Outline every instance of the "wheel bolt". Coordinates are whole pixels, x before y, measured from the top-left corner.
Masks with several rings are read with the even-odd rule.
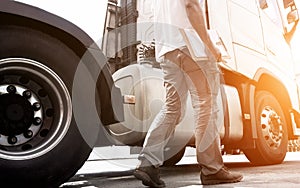
[[[33,132],[31,130],[27,130],[24,134],[24,137],[27,138],[31,138],[33,136]]]
[[[27,99],[31,98],[32,94],[31,91],[27,90],[23,92],[23,97],[25,97]]]
[[[9,136],[11,137],[8,137],[8,143],[12,145],[16,144],[18,140],[17,137],[13,136]]]
[[[12,85],[9,85],[7,88],[7,92],[12,94],[16,93],[16,87]]]
[[[33,107],[34,111],[37,111],[41,109],[41,104],[37,102],[33,104]]]
[[[42,119],[38,117],[34,118],[33,124],[37,126],[41,125],[42,123]]]

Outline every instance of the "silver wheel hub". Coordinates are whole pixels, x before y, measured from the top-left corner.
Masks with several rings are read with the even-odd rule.
[[[59,144],[67,133],[71,123],[72,117],[72,101],[68,90],[61,78],[53,70],[41,63],[30,59],[22,58],[8,58],[6,59],[0,59],[0,158],[11,160],[23,160],[32,159],[43,155],[49,152]]]
[[[283,135],[283,127],[281,119],[278,115],[275,110],[274,110],[270,107],[265,107],[262,112],[261,115],[261,125],[263,138],[264,138],[268,146],[271,148],[277,149],[280,145],[282,141]]]
[[[40,102],[37,96],[28,89],[24,87],[17,85],[2,85],[0,88],[0,101],[1,105],[0,110],[1,119],[0,134],[0,145],[5,146],[15,146],[23,144],[35,137],[39,131],[41,127],[43,120],[43,110]],[[11,93],[10,89],[13,91]]]

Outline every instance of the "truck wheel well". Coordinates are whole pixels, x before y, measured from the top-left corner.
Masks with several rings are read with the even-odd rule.
[[[291,124],[292,124],[289,112],[291,105],[291,103],[287,90],[283,84],[277,79],[269,75],[265,74],[263,74],[258,81],[258,85],[256,87],[256,91],[263,90],[265,90],[270,92],[273,94],[280,104],[284,112],[286,119],[288,127],[287,126],[288,131],[288,135],[290,139],[291,138],[293,134],[293,132]]]
[[[80,57],[85,53],[86,49],[85,47],[79,40],[60,29],[42,22],[28,18],[16,15],[5,13],[0,13],[1,21],[0,20],[0,25],[12,25],[28,27],[42,32],[54,37],[58,39],[64,43],[71,49]]]
[[[98,113],[101,120],[104,125],[119,122],[121,118],[117,119],[114,115],[114,109],[110,108],[113,106],[111,102],[111,91],[118,91],[114,85],[112,80],[110,71],[106,65],[105,67],[106,61],[101,61],[101,59],[106,59],[104,55],[102,54],[100,49],[96,48],[93,40],[88,37],[85,33],[73,25],[66,21],[62,19],[65,22],[69,24],[67,29],[71,30],[74,29],[72,34],[69,33],[60,28],[56,27],[55,25],[51,25],[41,21],[21,16],[8,13],[0,12],[0,26],[10,25],[19,26],[30,28],[41,32],[49,35],[59,40],[67,46],[80,58],[84,57],[88,61],[84,62],[91,75],[96,81],[97,87],[96,99],[101,101],[96,101]],[[88,51],[89,47],[93,48],[92,52]],[[76,36],[72,35],[73,33],[77,34]]]

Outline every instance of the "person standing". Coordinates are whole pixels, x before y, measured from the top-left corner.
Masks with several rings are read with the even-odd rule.
[[[144,185],[154,187],[165,187],[165,182],[159,177],[159,167],[164,163],[164,147],[174,132],[176,126],[180,121],[185,108],[188,93],[190,93],[195,117],[195,136],[197,159],[201,172],[200,176],[201,182],[203,185],[226,183],[232,183],[241,181],[243,177],[241,174],[228,171],[224,165],[220,149],[220,139],[218,131],[218,107],[216,99],[220,88],[220,73],[217,64],[222,58],[220,51],[216,48],[210,39],[205,25],[205,21],[201,3],[197,0],[154,0],[154,18],[156,53],[156,57],[160,64],[164,74],[164,83],[166,91],[166,99],[165,104],[152,123],[145,139],[142,151],[139,156],[140,163],[134,171],[134,175],[137,179],[141,180]],[[191,57],[179,29],[185,29],[188,28],[193,28],[198,34],[206,47],[206,53],[209,57],[208,60],[195,62]]]

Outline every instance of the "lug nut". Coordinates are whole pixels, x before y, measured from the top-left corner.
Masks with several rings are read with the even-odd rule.
[[[17,93],[16,92],[16,87],[12,85],[9,85],[7,88],[7,92],[11,94]]]
[[[31,91],[27,90],[23,92],[23,97],[25,97],[27,99],[31,98],[32,94]]]
[[[37,111],[41,109],[41,104],[37,102],[33,104],[33,107],[34,111]]]
[[[11,137],[8,137],[8,143],[12,145],[16,144],[18,140],[17,137],[13,136],[9,136]]]
[[[27,130],[24,134],[24,137],[27,138],[31,138],[33,136],[33,132],[31,130]]]
[[[42,119],[38,117],[34,118],[33,124],[37,126],[41,125],[42,123]]]

